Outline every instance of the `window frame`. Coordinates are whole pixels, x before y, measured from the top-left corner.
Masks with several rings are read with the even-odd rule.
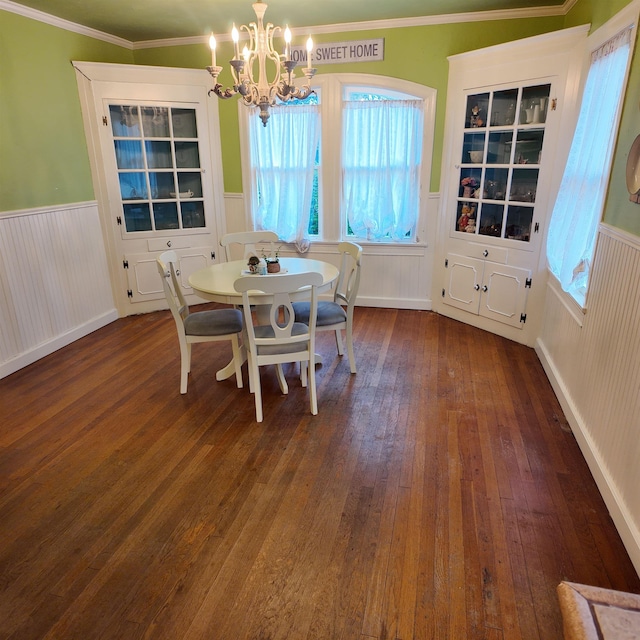
[[[314,78],[313,87],[320,95],[321,133],[320,144],[321,154],[318,181],[318,200],[319,206],[318,235],[310,238],[312,243],[329,243],[351,240],[376,246],[426,246],[427,232],[427,211],[432,167],[437,91],[424,85],[391,77],[368,74],[346,73],[342,74],[320,74]],[[371,241],[346,234],[347,225],[346,216],[342,208],[341,152],[342,148],[342,104],[345,89],[402,94],[424,100],[423,143],[419,199],[419,211],[415,237],[407,241],[391,241],[385,242]],[[247,107],[238,102],[241,151],[241,157],[246,229],[253,228],[252,206],[256,199],[255,186],[252,181],[249,150]],[[339,212],[338,216],[330,213]]]
[[[631,3],[588,36],[582,54],[582,67],[579,82],[579,98],[575,104],[574,125],[567,146],[567,153],[572,145],[577,121],[582,109],[582,98],[592,62],[592,54],[619,33],[627,28],[631,29],[629,55],[617,117],[612,135],[613,139],[613,151],[610,164],[606,169],[607,176],[604,197],[597,224],[596,235],[591,263],[592,267],[595,263],[598,249],[598,240],[611,186],[611,178],[613,166],[615,159],[621,120],[629,84],[630,71],[634,53],[638,17],[640,12],[637,3]],[[551,289],[580,327],[588,308],[593,272],[590,273],[583,304],[570,293],[564,290],[560,281],[550,269],[547,256],[547,272]]]

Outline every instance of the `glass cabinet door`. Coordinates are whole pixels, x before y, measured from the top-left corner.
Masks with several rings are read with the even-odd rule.
[[[549,107],[550,83],[471,94],[467,96],[458,184],[457,209],[455,213],[454,231],[479,236],[488,236],[530,243],[533,222],[539,171],[545,132],[545,120]]]
[[[205,227],[204,202],[195,109],[154,106],[110,104],[109,110],[125,229],[129,232],[179,230]]]

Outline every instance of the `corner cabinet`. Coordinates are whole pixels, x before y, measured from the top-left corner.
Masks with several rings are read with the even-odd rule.
[[[547,227],[570,139],[560,134],[571,130],[576,107],[576,92],[568,89],[580,77],[581,45],[586,37],[586,28],[576,28],[448,58],[450,68],[440,213],[434,299],[437,312],[526,344],[534,344],[544,299],[546,265],[543,250]]]

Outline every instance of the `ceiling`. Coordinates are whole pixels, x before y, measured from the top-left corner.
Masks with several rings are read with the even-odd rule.
[[[152,40],[197,37],[211,33],[224,34],[229,32],[234,20],[238,25],[255,21],[251,0],[20,0],[0,0],[0,9],[19,5],[135,43]],[[562,15],[575,0],[269,0],[265,21],[278,25],[288,24],[297,32],[303,27],[319,27],[329,25],[421,18],[451,16],[455,14],[493,11],[498,12],[515,12],[514,16]]]

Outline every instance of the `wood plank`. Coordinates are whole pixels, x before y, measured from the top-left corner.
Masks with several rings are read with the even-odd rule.
[[[195,345],[188,394],[179,395],[179,353],[173,323],[167,311],[121,319],[0,381],[3,428],[0,434],[0,637],[24,640],[47,638],[285,639],[456,640],[545,639],[561,635],[561,615],[555,589],[560,579],[640,593],[640,583],[534,351],[427,311],[357,308],[355,316],[357,375],[351,375],[347,358],[337,356],[332,334],[317,335],[323,365],[317,367],[319,414],[312,417],[295,367],[287,368],[291,392],[283,397],[272,370],[263,372],[264,423],[256,424],[252,396],[231,381],[217,382],[214,375],[229,359],[228,344]]]

